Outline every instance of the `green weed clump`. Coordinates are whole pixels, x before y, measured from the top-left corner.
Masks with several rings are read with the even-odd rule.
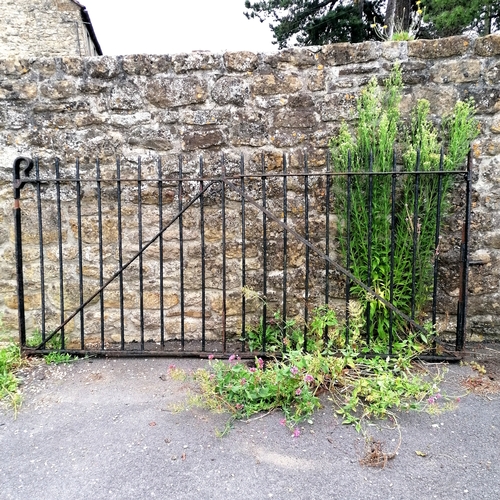
[[[21,367],[22,363],[21,353],[19,347],[12,343],[3,348],[0,349],[0,400],[6,400],[11,404],[16,412],[21,403],[21,396],[18,390],[19,385],[19,381],[14,374],[17,369]]]
[[[403,85],[401,69],[396,65],[382,89],[373,78],[357,101],[357,124],[353,130],[344,122],[337,136],[331,139],[330,146],[335,172],[355,174],[351,176],[333,176],[333,187],[339,221],[339,245],[344,264],[358,279],[411,318],[424,321],[423,309],[428,300],[431,288],[434,257],[437,251],[435,240],[436,225],[446,212],[447,198],[453,184],[453,175],[419,175],[417,190],[415,170],[422,172],[457,170],[464,164],[471,142],[479,134],[473,101],[458,101],[450,115],[445,117],[440,131],[431,121],[429,101],[419,100],[412,112],[410,123],[403,121],[400,112]],[[393,323],[389,320],[391,313],[385,305],[355,283],[351,283],[351,295],[359,300],[366,311],[366,329],[370,337],[388,343],[391,323],[397,335],[407,335],[410,330],[404,320],[394,316]],[[398,171],[395,200],[392,195],[393,175],[365,175],[370,169],[377,174]],[[444,147],[443,165],[439,160]],[[394,171],[395,150],[398,163]],[[395,233],[394,242],[391,237],[392,229]]]
[[[426,401],[438,392],[439,379],[424,371],[416,372],[412,361],[427,347],[413,335],[395,344],[396,355],[391,357],[381,356],[367,356],[368,352],[383,352],[384,345],[368,346],[359,333],[355,334],[349,343],[345,342],[345,328],[335,320],[335,312],[326,305],[316,309],[308,331],[320,328],[321,336],[312,334],[313,342],[311,351],[306,353],[301,348],[285,349],[282,358],[266,361],[257,357],[252,367],[242,362],[237,355],[233,355],[226,361],[210,359],[210,369],[196,371],[195,378],[202,392],[196,402],[212,410],[229,412],[231,416],[224,434],[235,419],[249,418],[260,412],[282,411],[284,415],[281,423],[291,429],[295,437],[300,434],[299,423],[305,420],[312,422],[311,416],[321,405],[320,394],[328,394],[336,412],[342,417],[343,423],[355,425],[358,430],[362,430],[362,422],[367,419],[388,417],[395,410],[421,409],[426,405]],[[331,324],[325,339],[323,327]],[[283,341],[280,335],[276,342]]]

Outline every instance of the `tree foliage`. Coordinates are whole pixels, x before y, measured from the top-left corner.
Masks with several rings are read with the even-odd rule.
[[[439,37],[457,35],[469,32],[476,32],[479,36],[484,36],[498,30],[500,19],[500,0],[427,0],[422,4],[425,4],[425,20],[428,24],[428,32],[430,36]]]
[[[269,18],[271,29],[274,33],[275,43],[281,48],[287,47],[291,43],[298,45],[319,45],[337,42],[359,42],[370,39],[375,39],[375,33],[371,27],[374,20],[379,23],[384,23],[384,0],[269,0],[253,2],[246,0],[244,5],[249,10],[244,14],[249,18],[257,18],[262,22]]]

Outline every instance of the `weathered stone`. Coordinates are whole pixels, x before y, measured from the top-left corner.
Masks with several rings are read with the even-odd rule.
[[[224,61],[227,71],[246,72],[253,71],[257,68],[258,64],[258,56],[254,53],[246,51],[242,51],[238,52],[226,52],[224,55]]]
[[[231,104],[238,106],[243,106],[250,94],[250,89],[248,83],[245,79],[233,77],[222,77],[217,80],[212,90],[211,95],[215,102],[220,105]]]
[[[469,60],[464,60],[445,62],[440,62],[431,68],[431,80],[437,83],[447,83],[452,82],[457,83],[472,82],[476,82],[479,80],[481,73],[481,65],[479,60]]]
[[[43,83],[40,87],[40,92],[43,97],[51,99],[65,99],[72,96],[76,95],[77,91],[77,86],[73,81],[69,80],[63,80],[59,81]]]
[[[188,110],[181,115],[181,122],[191,125],[222,125],[228,122],[229,117],[229,113],[224,110]]]
[[[13,100],[33,100],[37,95],[38,89],[36,83],[26,82],[17,82],[15,81],[11,83],[4,82],[0,82],[0,99]]]
[[[316,115],[313,111],[303,110],[295,110],[293,111],[279,111],[274,117],[273,124],[275,127],[288,128],[309,128],[317,126],[318,120]]]
[[[146,83],[146,98],[153,104],[163,108],[184,106],[190,104],[204,103],[207,98],[207,83],[200,78],[194,77],[173,78],[175,77],[157,77]]]
[[[0,75],[19,76],[26,74],[30,71],[30,62],[26,59],[20,59],[16,57],[10,57],[12,58],[0,59]]]
[[[176,73],[184,73],[190,71],[194,71],[218,69],[222,68],[222,56],[203,51],[196,51],[189,54],[177,54],[172,57],[173,68]]]
[[[182,134],[182,150],[193,151],[199,149],[206,149],[215,146],[219,146],[225,143],[225,137],[223,132],[220,128],[207,127],[200,130],[188,130]]]
[[[144,126],[140,126],[135,128],[132,132],[128,142],[131,146],[138,145],[154,151],[162,151],[172,149],[172,141],[173,137],[170,129],[161,128],[163,129],[150,128]]]
[[[79,76],[83,75],[85,67],[84,63],[84,59],[80,57],[62,57],[60,65],[61,65],[61,70],[67,74],[73,76]]]
[[[263,146],[265,144],[269,142],[268,135],[268,127],[266,114],[262,112],[248,112],[240,111],[234,115],[232,125],[230,129],[230,140],[232,144],[237,145]]]
[[[354,117],[356,109],[356,96],[351,93],[337,93],[333,94],[326,95],[324,102],[321,107],[320,115],[322,121],[339,121],[343,119],[351,119]]]
[[[500,37],[497,33],[480,38],[475,41],[475,47],[474,47],[476,55],[490,57],[500,54]]]
[[[110,109],[115,110],[133,110],[143,108],[143,103],[138,88],[134,85],[126,84],[124,85],[114,86],[111,91],[108,103]]]
[[[317,69],[317,71],[310,74],[307,80],[307,89],[313,92],[320,91],[325,89],[325,75],[322,66],[321,69]]]
[[[137,54],[135,55],[127,55],[123,57],[123,71],[128,74],[133,75],[137,75],[148,76],[167,72],[171,66],[171,56],[167,55],[157,55]]]
[[[466,36],[454,36],[456,37],[443,38],[432,40],[416,40],[407,42],[408,46],[408,56],[418,58],[429,59],[442,58],[462,55],[470,51],[471,39]]]
[[[276,53],[265,55],[262,62],[274,68],[283,68],[287,66],[290,66],[298,68],[304,68],[321,64],[322,60],[321,47],[309,48],[305,48],[285,49]]]
[[[107,80],[116,77],[120,73],[120,69],[117,57],[107,56],[100,57],[86,58],[86,71],[89,77],[94,78],[103,79]]]
[[[410,85],[423,84],[429,81],[430,73],[427,63],[423,61],[411,61],[406,61],[401,64],[402,75],[403,81],[406,85]]]
[[[407,42],[393,41],[386,41],[381,44],[381,57],[389,61],[401,61],[407,59],[408,53],[407,46]]]
[[[265,75],[259,75],[253,78],[253,82],[251,86],[253,95],[263,95],[290,94],[297,92],[302,88],[302,83],[296,75],[282,74],[277,75],[273,74],[267,74]]]
[[[342,43],[330,45],[325,45],[321,50],[326,62],[331,64],[340,65],[369,62],[377,59],[379,52],[379,45],[373,42],[364,42],[356,44]]]

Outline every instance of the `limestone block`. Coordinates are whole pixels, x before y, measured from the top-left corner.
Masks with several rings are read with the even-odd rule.
[[[257,68],[258,64],[258,56],[252,52],[244,51],[238,52],[228,52],[224,53],[224,61],[227,71],[246,72],[253,71]]]
[[[454,36],[454,37],[435,39],[437,40],[416,40],[407,42],[408,46],[408,56],[411,57],[427,59],[432,59],[456,56],[462,55],[466,53],[470,50],[471,40],[466,36]]]
[[[211,95],[214,101],[219,105],[232,104],[236,106],[243,106],[250,95],[250,90],[249,85],[246,79],[235,77],[223,76],[217,80],[211,92]]]
[[[327,45],[323,46],[321,50],[325,60],[328,64],[337,65],[342,65],[356,63],[363,63],[377,59],[379,52],[379,44],[372,42],[364,42],[355,44],[342,43]]]
[[[500,35],[496,34],[492,34],[485,37],[479,38],[475,41],[475,53],[480,56],[491,57],[500,54]]]
[[[191,71],[222,69],[222,56],[205,51],[196,51],[188,54],[177,54],[172,57],[172,62],[175,73],[183,73]]]
[[[303,68],[317,65],[322,63],[322,59],[321,47],[307,47],[302,48],[285,49],[275,53],[264,56],[263,63],[275,68],[284,68],[288,66],[295,68]]]
[[[437,83],[447,83],[452,82],[456,83],[477,82],[481,74],[481,64],[479,60],[475,60],[467,59],[468,60],[463,60],[444,62],[439,62],[431,68],[431,80]]]
[[[343,119],[351,119],[355,116],[356,108],[356,97],[353,93],[347,92],[340,92],[326,95],[323,103],[320,108],[321,121],[340,121]]]
[[[207,98],[207,83],[202,78],[191,76],[193,77],[156,77],[148,81],[146,85],[146,98],[153,104],[159,107],[163,108],[184,106],[190,104],[196,104],[205,102]]]
[[[225,134],[221,128],[211,127],[205,127],[201,129],[186,130],[182,135],[182,149],[188,151],[194,151],[198,149],[206,149],[215,146],[220,146],[226,142]]]
[[[136,55],[127,55],[123,57],[123,69],[126,74],[133,75],[149,76],[161,73],[166,73],[171,67],[171,56],[167,55],[154,55],[138,54]]]
[[[273,126],[281,128],[297,128],[301,129],[306,128],[311,128],[316,126],[318,122],[317,115],[311,110],[295,110],[291,111],[283,110],[274,115]]]
[[[281,94],[291,94],[299,91],[303,86],[301,81],[296,75],[288,74],[267,74],[265,75],[258,75],[254,77],[251,86],[252,94],[256,96],[261,95],[263,96]]]
[[[88,76],[92,78],[108,80],[114,78],[119,75],[120,71],[119,62],[117,58],[112,56],[102,56],[100,57],[92,57],[86,58],[85,62],[86,68],[86,72]]]

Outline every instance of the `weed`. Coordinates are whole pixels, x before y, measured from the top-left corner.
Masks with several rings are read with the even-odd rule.
[[[420,175],[417,191],[414,171],[417,161],[421,172],[440,170],[440,156],[443,140],[448,145],[442,166],[444,171],[456,170],[464,162],[470,143],[478,134],[473,102],[457,102],[452,114],[444,120],[442,136],[429,119],[430,110],[428,101],[420,100],[411,114],[411,123],[406,126],[400,116],[399,106],[403,87],[401,68],[396,64],[382,90],[374,78],[357,101],[358,118],[355,132],[351,133],[347,124],[342,125],[337,136],[329,142],[336,171],[362,175],[335,176],[333,181],[336,203],[339,208],[339,248],[345,264],[361,282],[369,284],[374,291],[409,316],[422,319],[424,306],[428,300],[432,282],[432,268],[437,249],[435,245],[436,221],[446,213],[446,196],[454,182],[452,176]],[[408,333],[406,322],[395,315],[391,321],[391,312],[384,304],[356,284],[351,284],[351,293],[361,303],[369,336],[387,345],[391,324],[398,333]],[[393,199],[393,175],[365,175],[369,169],[376,173],[393,172],[394,148],[402,151],[401,157],[403,165],[399,166],[396,194]]]
[[[47,354],[44,358],[46,363],[49,364],[66,364],[74,361],[78,359],[76,356],[73,356],[68,353],[54,352]]]
[[[7,399],[16,413],[21,403],[21,396],[18,390],[19,382],[14,373],[18,368],[22,366],[22,360],[20,350],[18,346],[14,344],[10,344],[0,350],[0,400]]]

